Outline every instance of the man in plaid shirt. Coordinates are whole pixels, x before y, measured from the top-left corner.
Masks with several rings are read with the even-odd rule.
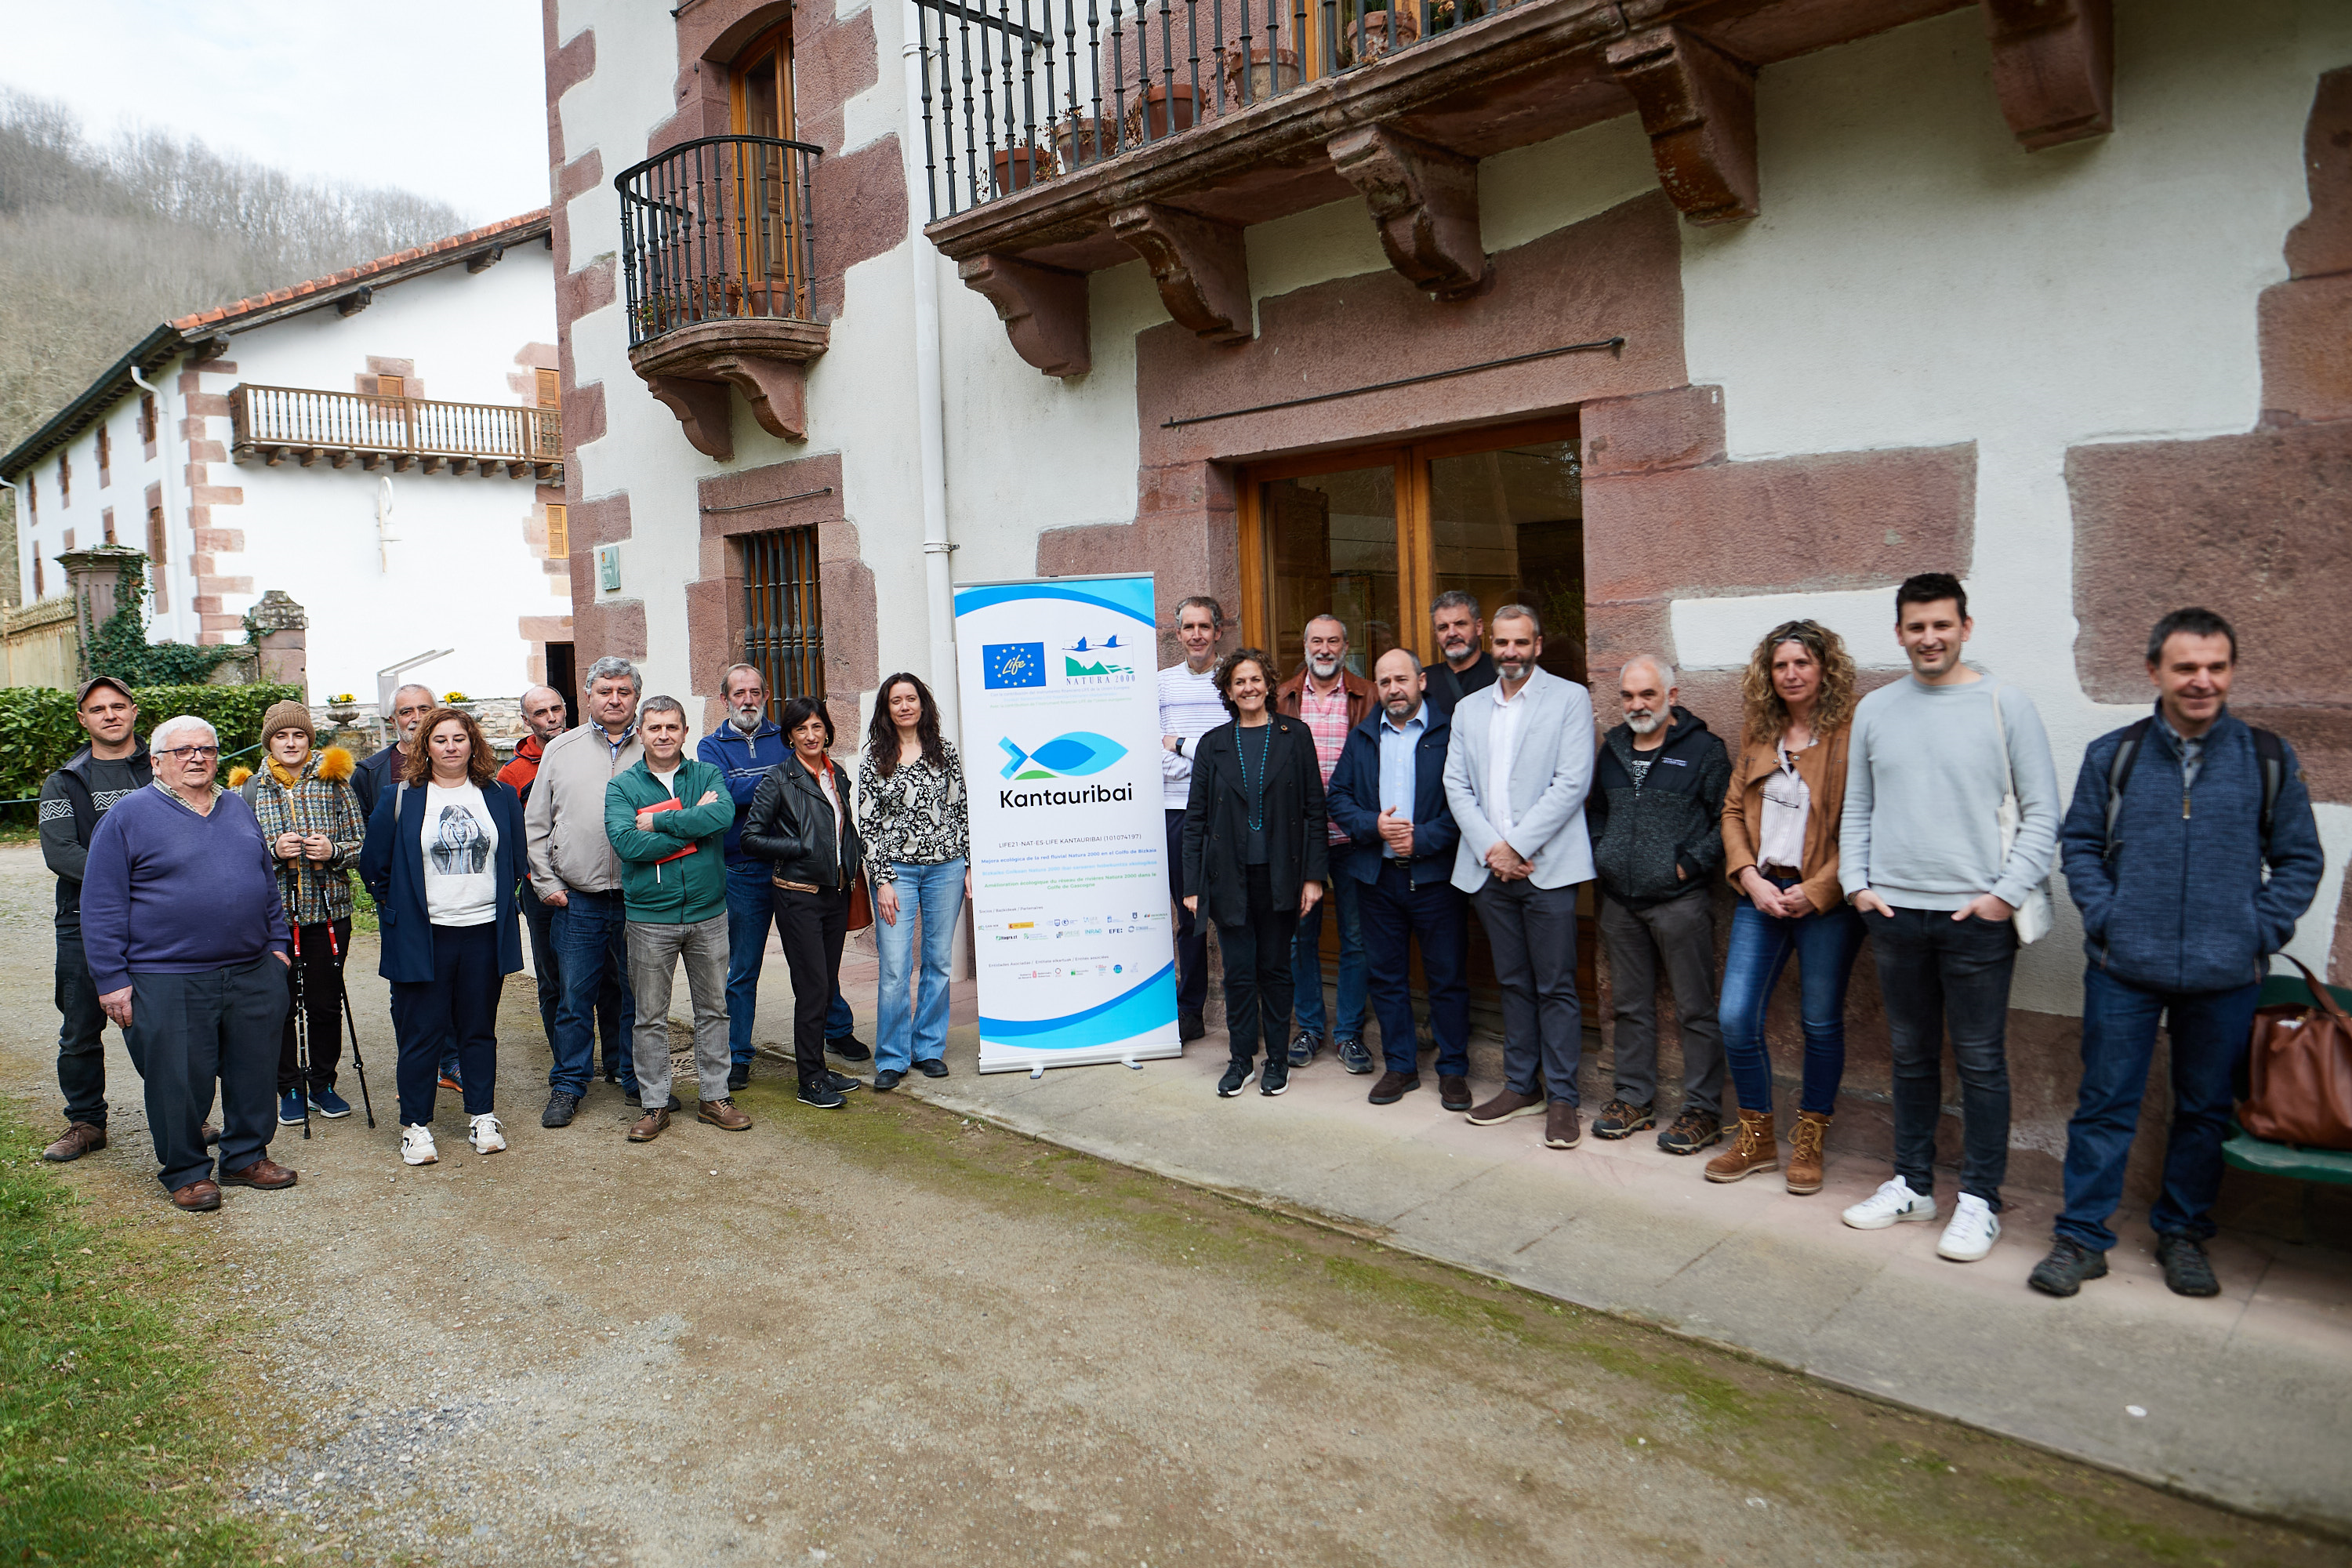
[[[1344,1067],[1351,1073],[1370,1073],[1374,1062],[1361,1041],[1368,1004],[1367,963],[1358,914],[1359,880],[1339,868],[1354,849],[1347,835],[1334,825],[1329,830],[1328,897],[1299,920],[1293,955],[1295,1033],[1288,1054],[1292,1067],[1307,1066],[1320,1048],[1325,1030],[1324,995],[1319,946],[1324,908],[1336,906],[1340,937],[1336,1019],[1332,1023],[1333,1043]],[[1372,686],[1348,668],[1349,637],[1343,623],[1328,614],[1312,618],[1304,628],[1306,658],[1300,669],[1277,689],[1276,710],[1306,722],[1313,738],[1326,790],[1350,731],[1368,717],[1375,705]]]

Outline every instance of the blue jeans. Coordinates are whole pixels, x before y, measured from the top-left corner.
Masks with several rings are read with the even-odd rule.
[[[752,1037],[759,983],[770,929],[781,916],[767,862],[731,859],[728,864],[726,884],[730,955],[727,987],[731,1064],[738,1068],[749,1067],[755,1054]],[[836,972],[824,1022],[824,1038],[835,1041],[855,1032],[855,1015],[839,990]]]
[[[1354,886],[1359,892],[1367,947],[1370,997],[1381,1024],[1384,1058],[1388,1069],[1410,1076],[1417,1074],[1417,1045],[1410,989],[1410,942],[1418,941],[1428,996],[1430,1029],[1436,1047],[1435,1068],[1441,1077],[1467,1075],[1468,993],[1465,978],[1468,932],[1468,900],[1446,879],[1450,853],[1441,865],[1423,864],[1411,869],[1383,857],[1377,882],[1363,884],[1349,877],[1334,877],[1335,884]]]
[[[2173,1116],[2166,1150],[2161,1193],[2148,1217],[2155,1233],[2205,1239],[2216,1232],[2210,1215],[2223,1173],[2222,1148],[2231,1112],[2233,1074],[2246,1049],[2261,983],[2221,992],[2170,994],[2142,991],[2092,967],[2085,973],[2082,1045],[2084,1075],[2069,1133],[2063,1173],[2064,1203],[2054,1233],[2097,1251],[2113,1247],[2117,1239],[2106,1223],[2119,1204],[2160,1016],[2169,1034]]]
[[[966,861],[960,858],[938,865],[894,864],[899,909],[896,924],[882,921],[877,909],[875,926],[879,959],[879,995],[874,1060],[877,1070],[906,1071],[912,1061],[941,1058],[950,1016],[950,978],[953,938],[961,904]],[[917,995],[910,1001],[908,971],[914,956],[916,913],[921,912],[922,950]]]
[[[537,995],[545,1037],[552,1046],[562,993],[560,965],[556,958],[552,933],[557,910],[540,900],[527,877],[520,884],[518,895],[519,911],[526,926],[535,973]]]
[[[1725,1051],[1740,1109],[1769,1115],[1773,1110],[1772,1074],[1765,1040],[1766,1010],[1788,960],[1795,955],[1801,970],[1800,1012],[1805,1043],[1800,1110],[1832,1115],[1842,1078],[1845,1050],[1844,1009],[1849,979],[1865,934],[1862,915],[1846,904],[1791,920],[1764,914],[1744,897],[1736,904],[1718,1006]],[[1782,889],[1795,885],[1794,879],[1767,879]]]
[[[632,1093],[637,1087],[629,1039],[634,1004],[628,983],[624,896],[567,889],[568,903],[559,910],[552,930],[559,970],[564,983],[549,1077],[550,1089],[578,1096],[585,1093],[593,1068],[596,1037],[601,1027],[605,1062]]]
[[[1325,1005],[1319,944],[1325,910],[1336,906],[1340,941],[1338,972],[1337,1017],[1331,1028],[1335,1037],[1362,1037],[1367,1010],[1369,965],[1360,917],[1360,897],[1363,885],[1345,868],[1353,847],[1336,844],[1329,847],[1326,897],[1300,920],[1295,940],[1292,966],[1295,990],[1294,1028],[1320,1041],[1325,1032]]]

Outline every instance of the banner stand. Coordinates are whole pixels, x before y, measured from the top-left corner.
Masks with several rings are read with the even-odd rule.
[[[1150,574],[959,584],[955,590],[956,640],[971,847],[974,965],[979,994],[980,1069],[984,1073],[1118,1061],[1139,1070],[1143,1059],[1181,1056],[1159,724],[1155,588]]]

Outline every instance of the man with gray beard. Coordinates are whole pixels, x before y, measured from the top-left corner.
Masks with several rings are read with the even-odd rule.
[[[1625,721],[1603,737],[1585,814],[1601,898],[1597,925],[1611,963],[1615,1091],[1592,1125],[1596,1138],[1621,1139],[1656,1124],[1657,1031],[1655,995],[1661,967],[1673,994],[1683,1064],[1682,1109],[1656,1141],[1669,1153],[1692,1154],[1722,1140],[1721,1098],[1725,1067],[1718,1018],[1711,889],[1725,861],[1719,823],[1730,773],[1727,748],[1701,720],[1678,705],[1674,667],[1658,654],[1639,654],[1621,668],[1620,693]]]

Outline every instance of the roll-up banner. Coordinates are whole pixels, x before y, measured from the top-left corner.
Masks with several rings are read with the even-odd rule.
[[[958,584],[955,609],[974,889],[973,925],[982,1072],[1181,1055],[1162,798],[1153,577],[1137,574]]]

